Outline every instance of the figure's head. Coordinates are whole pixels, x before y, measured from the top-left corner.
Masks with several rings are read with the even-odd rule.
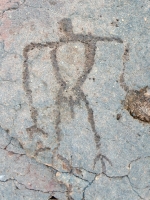
[[[59,26],[60,33],[65,35],[69,35],[68,36],[74,33],[73,32],[73,31],[71,19],[67,18],[66,18],[62,19],[62,20],[58,22]]]

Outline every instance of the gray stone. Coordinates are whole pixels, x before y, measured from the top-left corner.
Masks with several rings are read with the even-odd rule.
[[[131,199],[136,200],[141,199],[150,200],[149,163],[150,150],[149,117],[149,98],[139,95],[139,91],[144,91],[146,86],[150,87],[149,52],[150,43],[149,20],[150,1],[146,0],[118,0],[114,1],[110,0],[61,1],[47,0],[13,0],[11,1],[1,1],[0,6],[1,21],[0,33],[0,112],[0,199],[19,199],[40,199],[49,200],[52,196],[59,200],[73,200]],[[135,103],[136,99],[145,104],[139,104],[137,113]]]
[[[150,181],[149,176],[150,178],[150,157],[141,158],[140,160],[140,158],[134,161],[130,164],[130,171],[129,175],[130,181],[132,185],[132,186],[138,194],[139,193],[142,198],[148,200],[150,196],[150,186],[149,188]]]
[[[85,199],[89,200],[92,199],[98,200],[101,199],[108,200],[106,199],[114,200],[112,199],[119,200],[123,199],[125,200],[129,200],[131,199],[136,200],[140,199],[140,198],[132,188],[127,177],[119,178],[120,177],[112,178],[114,177],[110,178],[103,175],[101,175],[97,177],[94,183],[89,187],[86,189],[85,194]]]

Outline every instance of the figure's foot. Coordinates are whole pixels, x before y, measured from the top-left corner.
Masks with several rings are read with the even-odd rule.
[[[94,160],[94,166],[93,166],[93,170],[94,169],[97,162],[100,160],[102,165],[102,173],[106,173],[106,164],[105,164],[105,161],[107,161],[110,165],[112,165],[112,162],[105,155],[102,155],[102,154],[98,154]],[[104,161],[104,160],[106,160]]]

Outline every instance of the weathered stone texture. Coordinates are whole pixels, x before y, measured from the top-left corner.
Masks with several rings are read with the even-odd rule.
[[[150,6],[150,1],[109,0],[87,0],[83,1],[77,0],[31,0],[0,0],[0,14],[1,18],[0,27],[0,127],[0,199],[9,200],[30,200],[49,200],[53,198],[60,200],[132,200],[150,200],[150,130],[150,100],[149,96],[150,80],[149,52],[150,42],[149,22]]]

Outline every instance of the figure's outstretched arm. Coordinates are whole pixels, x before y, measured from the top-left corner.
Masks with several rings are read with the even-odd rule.
[[[123,40],[121,38],[114,36],[110,37],[96,37],[96,41],[101,41],[108,42],[112,42],[123,43]]]

